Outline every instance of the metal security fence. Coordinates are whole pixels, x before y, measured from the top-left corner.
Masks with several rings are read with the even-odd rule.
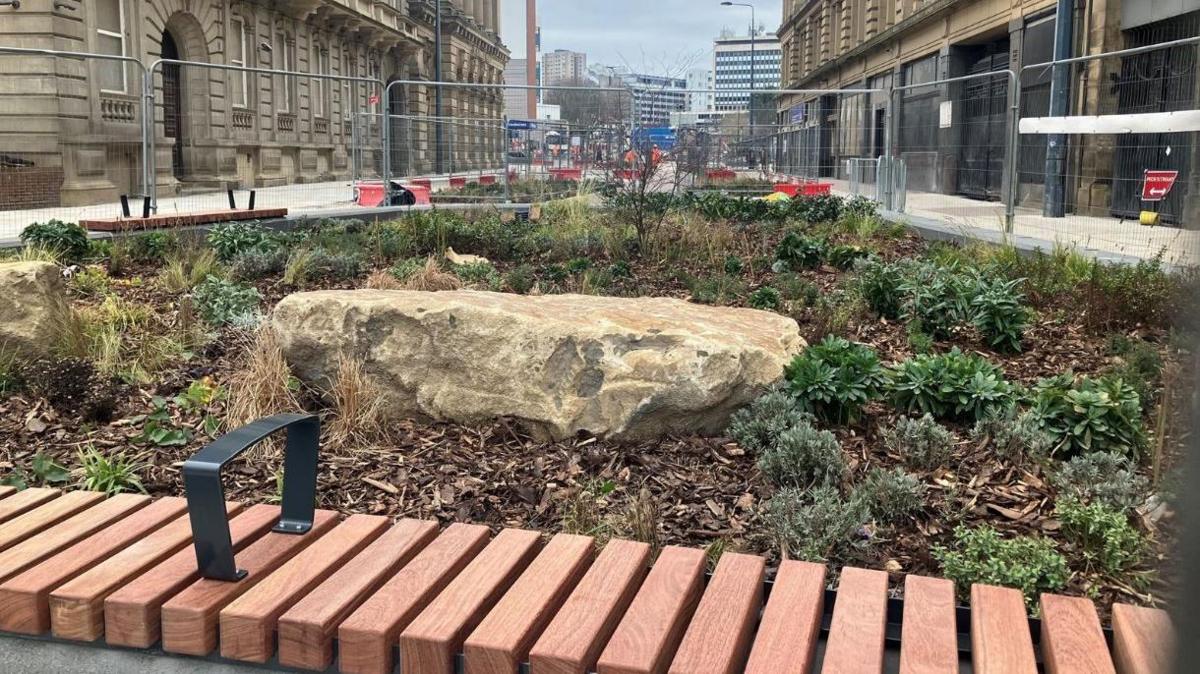
[[[1130,49],[1022,67],[1020,75],[1024,97],[1021,107],[1016,233],[1045,238],[1086,235],[1091,245],[1137,257],[1161,256],[1170,263],[1200,264],[1196,251],[1200,243],[1200,101],[1200,37],[1145,44],[1155,38],[1169,37],[1153,25],[1129,32]],[[1056,68],[1069,84],[1065,117],[1051,106],[1052,79]]]
[[[256,208],[286,208],[300,213],[352,206],[354,197],[353,181],[381,176],[383,83],[370,78],[318,74],[160,59],[148,67],[153,87],[148,98],[154,112],[153,152],[149,156],[156,182],[154,205],[158,214],[205,212],[229,208],[229,191],[235,192],[234,203],[240,208],[247,207],[251,190]]]
[[[145,70],[136,59],[103,54],[63,53],[44,50],[0,47],[0,97],[7,99],[5,109],[6,122],[0,130],[0,239],[15,238],[27,224],[54,219],[72,221],[99,216],[112,217],[121,211],[121,195],[141,196],[150,193],[147,163],[149,126],[144,104]]]

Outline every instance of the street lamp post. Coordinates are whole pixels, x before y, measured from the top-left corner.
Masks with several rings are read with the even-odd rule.
[[[754,100],[755,80],[756,42],[757,23],[755,16],[755,5],[748,3],[725,1],[720,3],[723,6],[735,6],[748,7],[751,12],[750,43],[751,47],[749,81],[749,88],[750,92],[748,102],[750,135],[752,152],[755,135]]]

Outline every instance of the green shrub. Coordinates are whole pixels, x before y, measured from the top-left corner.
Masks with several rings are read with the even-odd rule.
[[[230,274],[236,279],[248,281],[260,279],[271,275],[280,274],[285,270],[289,257],[289,252],[285,249],[261,249],[255,248],[240,252],[233,256],[229,263]]]
[[[306,261],[305,276],[309,279],[322,279],[332,281],[345,281],[355,279],[364,273],[365,262],[361,254],[355,250],[332,251],[323,247],[314,248]]]
[[[219,223],[212,227],[207,237],[207,242],[216,252],[220,260],[228,262],[239,254],[253,250],[269,250],[276,247],[269,231],[264,228],[254,224],[242,222]]]
[[[821,295],[817,286],[800,275],[791,272],[780,274],[775,278],[774,283],[778,288],[783,299],[790,301],[798,302],[803,306],[813,306]]]
[[[770,482],[781,487],[806,487],[817,485],[839,483],[846,471],[846,463],[839,443],[833,433],[817,429],[807,422],[801,422],[781,432],[774,442],[768,445],[761,451],[758,463],[759,468]]]
[[[973,323],[988,344],[996,349],[1014,352],[1020,351],[1024,334],[1032,317],[1031,311],[1024,306],[1024,297],[1016,288],[1024,281],[1020,279],[1008,281],[1000,279],[985,280],[981,278],[977,280],[970,303],[970,309]]]
[[[262,295],[254,287],[210,276],[193,289],[193,300],[198,313],[207,323],[215,327],[231,324],[249,324],[257,322],[259,304],[262,300]]]
[[[923,324],[918,320],[908,322],[905,326],[905,335],[907,343],[914,354],[929,354],[933,353],[936,344],[932,336],[925,332],[923,328]]]
[[[991,409],[1011,404],[1012,387],[1005,379],[999,367],[976,355],[963,354],[957,347],[948,353],[937,355],[918,355],[894,367],[890,386],[892,398],[897,407],[908,413],[928,414],[940,419],[980,419]]]
[[[926,414],[920,418],[900,417],[892,428],[885,430],[882,435],[885,446],[893,453],[901,456],[906,464],[920,469],[929,470],[945,465],[949,462],[955,442],[953,434],[943,426],[937,423],[930,414]]]
[[[834,487],[822,486],[812,489],[791,488],[780,490],[766,504],[766,520],[788,558],[814,562],[847,563],[858,557],[870,544],[864,527],[871,518],[863,499],[842,497]]]
[[[885,523],[895,523],[921,510],[925,488],[916,477],[898,468],[890,470],[876,467],[871,469],[854,491],[854,497],[863,500],[868,511],[875,520]]]
[[[793,397],[783,390],[772,390],[756,399],[749,405],[733,413],[727,432],[742,448],[754,453],[761,453],[774,444],[784,432],[798,426],[810,424],[812,417]]]
[[[1136,468],[1126,457],[1116,454],[1101,452],[1094,452],[1075,456],[1060,464],[1052,475],[1052,482],[1059,492],[1059,499],[1069,498],[1085,504],[1096,503],[1121,511],[1132,509],[1141,503],[1148,488],[1148,480],[1137,473]]]
[[[502,285],[502,280],[494,266],[485,262],[474,263],[454,266],[452,272],[468,285],[480,285],[491,288],[497,288]]]
[[[955,530],[955,544],[951,547],[936,545],[931,548],[932,555],[942,566],[942,574],[965,593],[975,583],[1012,587],[1022,591],[1028,607],[1033,608],[1040,592],[1054,592],[1064,588],[1069,577],[1066,559],[1056,550],[1053,542],[1047,539],[1026,537],[1003,539],[996,530],[986,526],[975,528],[960,527]]]
[[[776,262],[773,266],[774,271],[779,272],[791,271],[819,266],[825,257],[828,245],[824,240],[806,236],[796,231],[790,231],[777,245],[775,253]]]
[[[520,294],[526,294],[536,285],[537,281],[534,266],[527,264],[522,264],[509,271],[505,276],[505,284],[514,292]]]
[[[1084,292],[1088,310],[1085,317],[1089,324],[1096,327],[1117,328],[1134,328],[1140,325],[1168,327],[1182,315],[1180,300],[1187,302],[1187,292],[1179,293],[1187,285],[1185,276],[1168,274],[1163,268],[1161,258],[1143,260],[1134,265],[1114,264],[1092,261],[1089,277],[1077,290]]]
[[[1052,438],[1051,453],[1066,458],[1080,453],[1108,452],[1135,457],[1147,441],[1141,418],[1141,405],[1137,393],[1120,379],[1107,377],[1096,380],[1084,377],[1076,381],[1070,373],[1040,381],[1035,390],[1033,413],[1039,424]]]
[[[829,247],[826,253],[826,259],[829,264],[841,269],[848,269],[852,267],[857,260],[864,259],[870,256],[870,251],[861,246],[841,244]]]
[[[874,259],[858,262],[856,268],[857,272],[856,287],[869,308],[881,317],[894,320],[900,317],[905,295],[902,289],[905,279],[904,265],[897,263],[887,263]]]
[[[971,432],[971,439],[978,444],[990,442],[994,452],[1000,457],[1010,460],[1020,460],[1028,457],[1039,460],[1049,455],[1053,440],[1042,428],[1037,418],[1030,412],[1021,413],[1015,405],[991,408],[976,422]]]
[[[1113,574],[1126,570],[1140,561],[1145,547],[1141,534],[1132,526],[1126,514],[1101,503],[1084,504],[1072,498],[1060,498],[1056,505],[1056,513],[1062,525],[1062,532],[1065,538],[1072,543],[1087,569]]]
[[[565,263],[564,267],[569,274],[579,274],[586,271],[592,267],[592,263],[590,259],[586,258],[572,258]]]
[[[856,420],[863,406],[879,396],[885,381],[885,374],[874,351],[868,346],[829,335],[821,342],[808,348],[785,367],[785,376],[792,392],[804,407],[820,418],[837,423],[848,423]]]
[[[920,321],[927,333],[938,340],[951,337],[955,328],[971,321],[972,314],[970,304],[977,285],[973,277],[954,268],[929,263],[907,265],[905,278],[898,289],[905,298],[902,310],[902,317],[910,321]]]
[[[1108,376],[1119,378],[1131,387],[1137,393],[1144,412],[1148,413],[1156,398],[1163,367],[1163,359],[1153,344],[1142,340],[1128,338],[1121,335],[1114,335],[1110,340],[1110,351],[1120,358],[1119,362],[1109,367],[1104,374]]]
[[[396,262],[388,269],[388,273],[401,282],[405,281],[426,267],[426,258],[407,258]]]
[[[146,263],[164,261],[169,254],[177,250],[179,246],[178,238],[172,234],[165,232],[151,232],[134,236],[129,242],[129,254],[135,261]]]
[[[748,304],[753,308],[763,310],[776,310],[782,305],[782,298],[780,292],[774,288],[769,286],[763,286],[754,291],[748,298]]]
[[[716,305],[729,305],[744,294],[744,283],[736,277],[726,276],[710,276],[702,278],[693,279],[688,283],[693,300],[698,303]]]
[[[725,259],[723,265],[723,270],[725,274],[732,275],[738,275],[742,273],[743,269],[743,263],[739,257],[732,255],[728,255]]]
[[[101,492],[110,495],[128,491],[135,491],[146,493],[139,474],[147,466],[127,457],[122,452],[109,457],[92,447],[78,453],[82,476],[81,485],[84,490]]]
[[[89,254],[90,246],[86,230],[78,224],[53,219],[46,222],[33,223],[24,228],[20,235],[21,242],[28,247],[35,247],[55,252],[64,262],[76,262],[84,259]]]

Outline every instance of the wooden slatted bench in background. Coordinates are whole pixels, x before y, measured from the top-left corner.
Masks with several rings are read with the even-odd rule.
[[[950,581],[908,576],[903,604],[890,600],[884,572],[849,568],[840,571],[837,592],[827,591],[824,566],[786,560],[768,583],[764,558],[727,552],[707,578],[704,552],[668,546],[654,559],[646,544],[613,539],[598,550],[588,536],[557,535],[544,540],[537,532],[507,529],[494,536],[486,527],[458,523],[439,532],[435,523],[359,515],[341,519],[332,512],[316,511],[311,529],[296,536],[273,529],[280,507],[226,503],[231,540],[245,577],[232,583],[200,576],[183,499],[73,492],[1,490],[0,511],[11,514],[0,527],[0,631],[107,643],[193,654],[219,652],[226,657],[320,671],[334,664],[342,673],[394,672],[398,652],[404,674],[498,673],[574,674],[642,672],[660,674],[761,674],[883,672],[885,648],[899,651],[899,671],[909,674],[951,674],[965,657],[980,674],[1167,674],[1174,634],[1163,610],[1115,605],[1110,645],[1093,604],[1086,599],[1043,595],[1040,621],[1029,621],[1023,596],[1015,590],[984,586],[971,587],[969,607],[956,607]]]

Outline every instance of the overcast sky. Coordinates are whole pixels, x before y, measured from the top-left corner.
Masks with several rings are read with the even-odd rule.
[[[566,49],[587,53],[589,64],[626,65],[634,70],[679,75],[689,67],[711,67],[712,41],[725,26],[745,35],[750,24],[750,9],[743,7],[723,7],[718,0],[539,0],[538,9],[543,51]],[[525,0],[501,0],[501,35],[515,58],[524,58],[524,20]],[[747,0],[754,4],[757,22],[773,33],[781,22],[782,0]]]

